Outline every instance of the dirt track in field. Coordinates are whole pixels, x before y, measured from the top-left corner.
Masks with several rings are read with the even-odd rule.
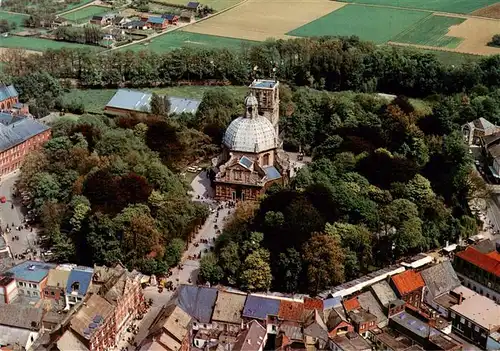
[[[472,12],[472,15],[486,17],[491,18],[500,19],[500,3],[496,3],[487,7],[482,8]]]
[[[232,9],[205,21],[188,26],[184,30],[190,32],[236,38],[259,41],[262,41],[272,37],[281,39],[290,38],[285,33],[312,21],[346,5],[346,3],[324,0],[293,0],[289,1],[279,0],[250,0]]]

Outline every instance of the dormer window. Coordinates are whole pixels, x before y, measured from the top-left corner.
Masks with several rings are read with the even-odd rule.
[[[79,282],[74,282],[71,286],[73,292],[78,291],[79,291],[80,287],[80,286]]]

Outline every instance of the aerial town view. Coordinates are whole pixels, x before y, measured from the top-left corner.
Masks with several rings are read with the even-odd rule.
[[[337,351],[500,350],[500,3],[495,0],[288,0],[1,0],[0,5],[0,351]]]

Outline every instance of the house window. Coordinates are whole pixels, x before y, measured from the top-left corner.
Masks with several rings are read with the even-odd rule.
[[[51,294],[53,296],[56,294],[52,291]]]
[[[474,326],[474,330],[477,332],[479,332],[479,330],[478,326]]]
[[[462,316],[460,319],[460,323],[463,324],[465,324],[465,320]]]
[[[235,169],[234,174],[234,179],[237,180],[241,180],[242,178],[242,171],[236,171]]]
[[[71,285],[72,291],[78,291],[80,287],[79,282],[75,282]]]
[[[263,157],[263,165],[265,166],[269,165],[269,154],[265,154]]]
[[[455,316],[456,316],[454,312],[451,312],[450,316],[452,317],[450,318],[455,318]]]
[[[467,321],[467,326],[470,327],[471,327],[471,325],[470,321]]]

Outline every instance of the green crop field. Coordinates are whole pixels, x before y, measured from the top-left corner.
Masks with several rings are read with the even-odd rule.
[[[117,91],[116,89],[100,89],[84,90],[72,89],[63,96],[64,103],[81,102],[85,107],[86,112],[97,113],[102,113],[105,106]],[[165,94],[172,96],[196,99],[201,100],[205,92],[216,87],[210,86],[179,86],[177,87],[157,88],[144,90],[161,94]],[[229,86],[225,88],[232,92],[237,100],[241,102],[249,89],[245,86]]]
[[[460,24],[466,20],[462,18],[437,16],[433,15],[424,19],[425,20],[419,22],[414,26],[401,33],[390,40],[396,42],[432,46],[437,47],[456,48],[460,44],[463,39],[454,37],[446,36],[451,26]]]
[[[91,19],[93,17],[91,16],[102,14],[110,11],[110,9],[105,7],[93,5],[88,6],[71,12],[64,15],[62,17],[70,21],[77,22],[83,22]]]
[[[68,42],[58,41],[33,37],[21,37],[11,35],[7,37],[0,37],[0,48],[22,48],[27,50],[40,51],[44,51],[48,49],[60,49],[65,47],[68,48],[84,48],[97,51],[103,50],[105,48],[100,47]]]
[[[67,11],[78,8],[79,7],[83,6],[95,0],[82,0],[76,3],[68,4],[67,5],[63,11],[59,11],[62,12]]]
[[[214,9],[218,11],[225,9],[238,3],[242,1],[240,0],[204,0],[200,1],[201,5],[205,5]],[[165,4],[169,4],[186,5],[190,1],[182,0],[155,0],[155,2],[163,3]]]
[[[438,61],[446,65],[453,65],[457,66],[465,63],[477,61],[483,56],[462,53],[458,52],[447,51],[435,50],[430,50],[422,49],[420,50],[434,55]]]
[[[350,36],[355,35],[364,40],[372,41],[378,44],[386,42],[401,32],[411,27],[415,24],[429,15],[429,13],[423,11],[376,7],[350,4],[328,14],[320,18],[293,30],[287,34],[292,36],[305,37],[323,36],[327,35],[334,36]]]
[[[240,49],[244,45],[249,45],[256,44],[256,42],[240,39],[193,33],[176,30],[176,31],[164,34],[151,39],[151,42],[143,42],[128,46],[127,46],[119,50],[130,50],[134,51],[149,50],[161,53],[182,47],[205,48],[210,49],[217,48]]]
[[[19,31],[24,29],[22,28],[24,19],[28,18],[30,16],[22,14],[17,14],[1,11],[0,12],[0,20],[6,20],[10,23],[14,22],[17,26],[17,29],[13,32]]]
[[[374,5],[381,6],[391,6],[412,9],[419,9],[445,12],[466,14],[487,6],[497,3],[497,0],[339,0],[344,2]]]

